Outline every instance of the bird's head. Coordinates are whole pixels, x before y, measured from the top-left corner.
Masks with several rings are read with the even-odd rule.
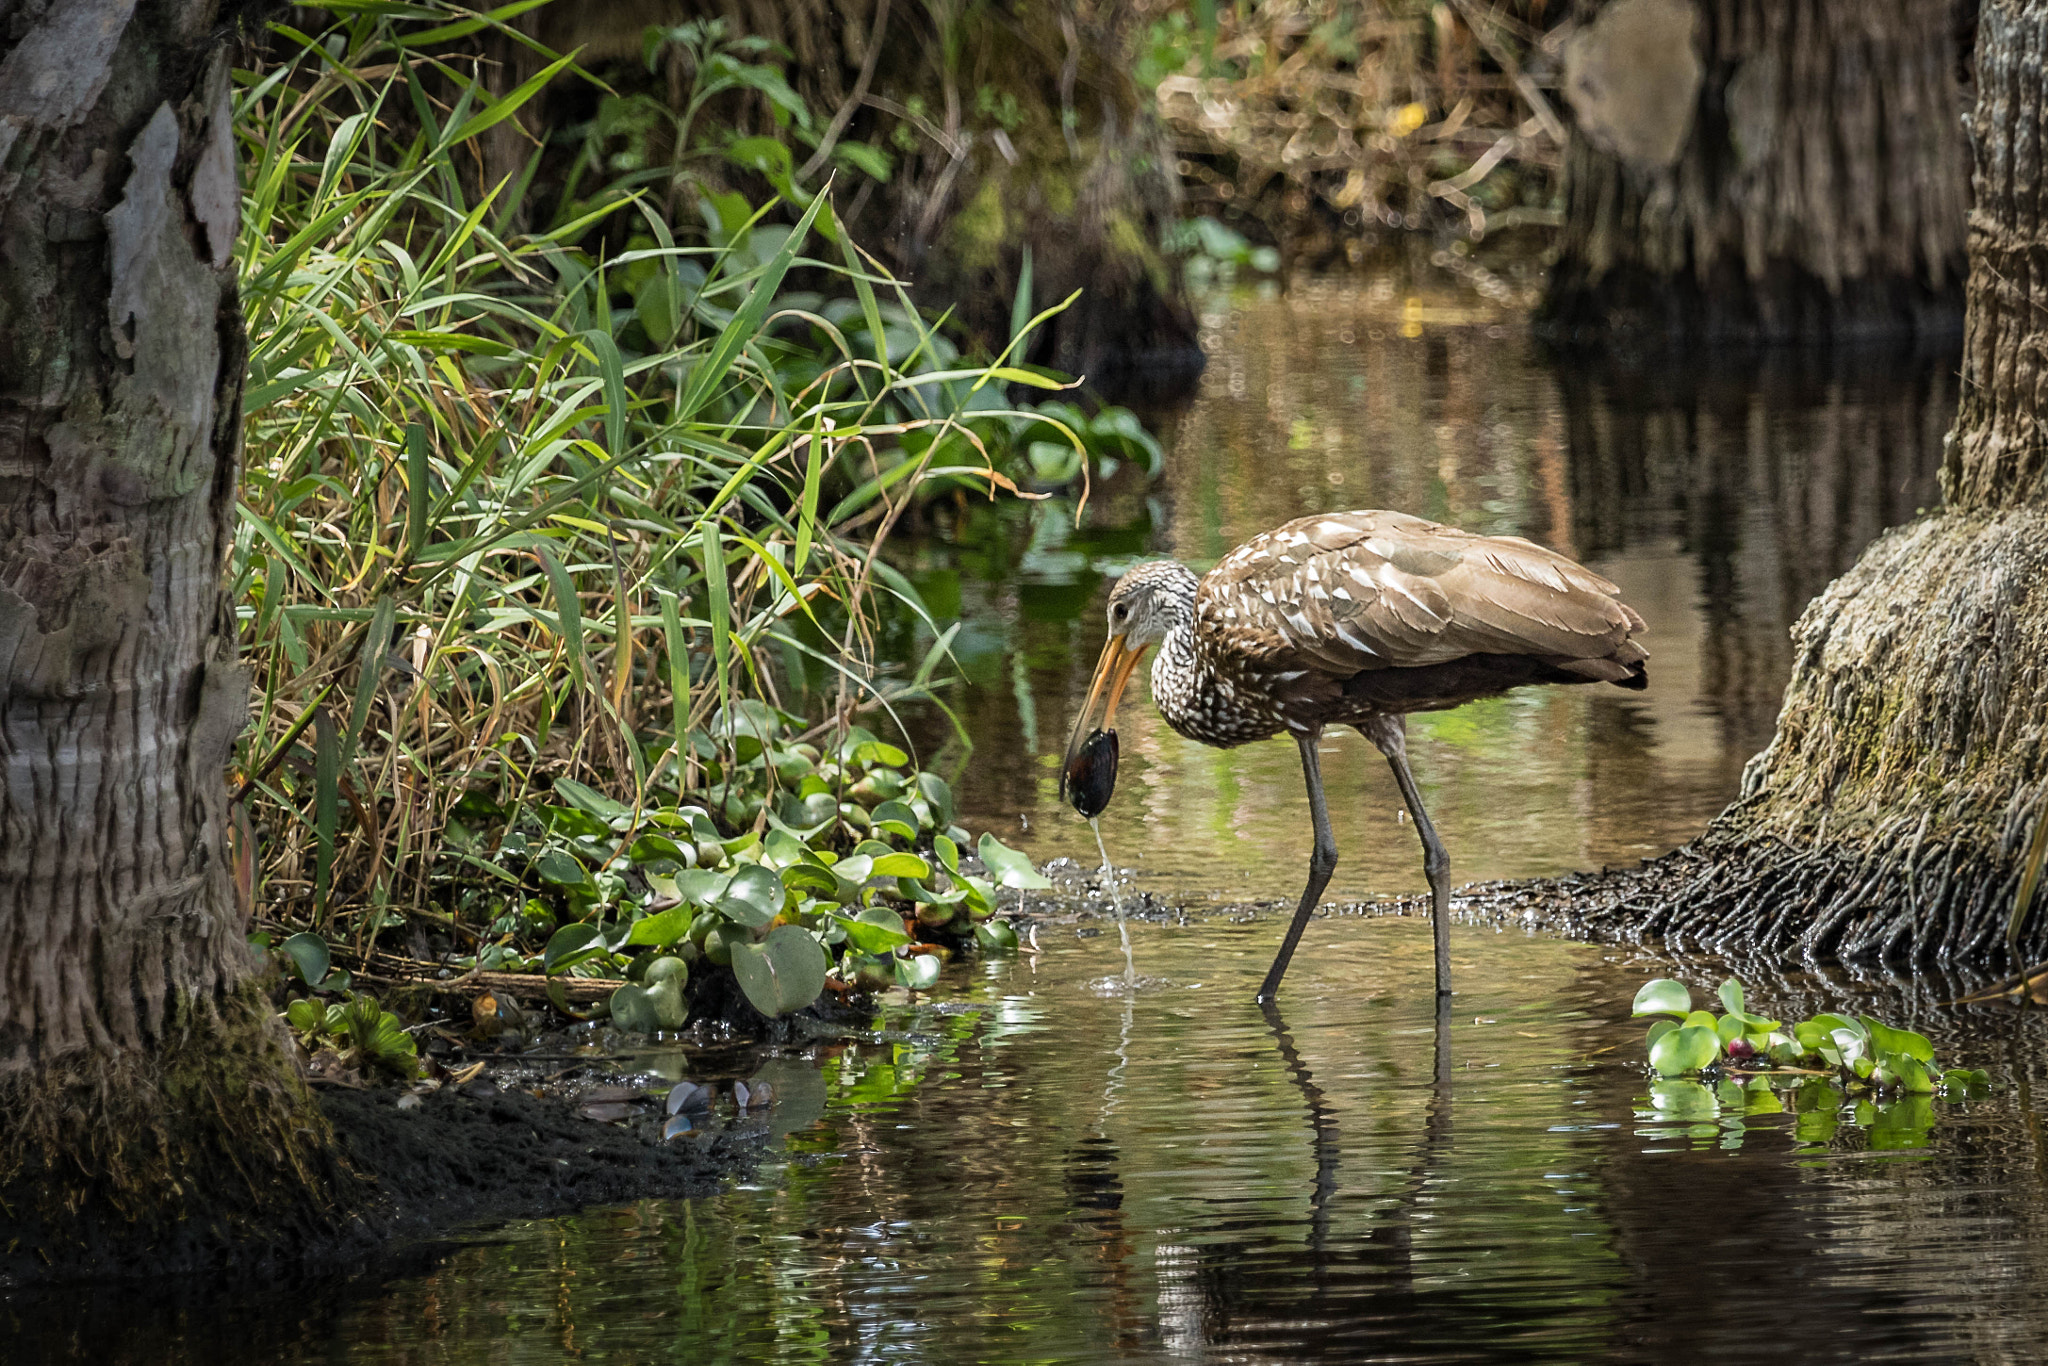
[[[1139,563],[1124,574],[1113,587],[1106,607],[1110,641],[1121,641],[1125,649],[1139,652],[1162,641],[1173,628],[1193,622],[1198,580],[1192,571],[1174,559]]]
[[[1193,572],[1175,560],[1162,560],[1137,564],[1120,578],[1111,591],[1107,608],[1108,634],[1092,680],[1088,699],[1073,728],[1067,752],[1067,772],[1071,769],[1090,731],[1097,700],[1108,694],[1099,729],[1112,730],[1116,705],[1146,649],[1162,641],[1173,628],[1193,622],[1198,581]]]

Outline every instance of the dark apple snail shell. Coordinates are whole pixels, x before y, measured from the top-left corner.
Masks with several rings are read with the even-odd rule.
[[[1063,794],[1079,814],[1092,819],[1107,807],[1113,793],[1118,769],[1119,749],[1117,731],[1097,729],[1090,733],[1079,750],[1065,767],[1062,777]]]

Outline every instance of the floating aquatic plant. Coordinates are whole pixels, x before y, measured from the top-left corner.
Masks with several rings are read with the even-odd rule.
[[[1811,1074],[1822,1069],[1835,1071],[1851,1090],[1927,1094],[1989,1085],[1988,1073],[1966,1068],[1939,1068],[1931,1041],[1919,1033],[1880,1022],[1869,1016],[1822,1013],[1790,1025],[1747,1012],[1743,985],[1731,976],[1717,988],[1724,1014],[1693,1008],[1690,989],[1673,979],[1649,981],[1635,996],[1632,1014],[1667,1016],[1652,1024],[1646,1037],[1650,1065],[1665,1079],[1716,1069],[1754,1074],[1778,1070]]]
[[[1717,1139],[1721,1148],[1740,1148],[1749,1120],[1789,1112],[1795,1142],[1813,1145],[1831,1140],[1845,1120],[1865,1130],[1872,1149],[1900,1150],[1922,1147],[1936,1120],[1932,1097],[1959,1100],[1983,1094],[1991,1079],[1984,1070],[1940,1067],[1926,1036],[1864,1016],[1824,1012],[1790,1024],[1749,1013],[1742,984],[1731,976],[1717,990],[1723,1013],[1693,1008],[1690,990],[1674,979],[1651,980],[1635,996],[1633,1014],[1658,1016],[1645,1039],[1655,1076],[1636,1116],[1658,1126],[1635,1131],[1640,1137]]]

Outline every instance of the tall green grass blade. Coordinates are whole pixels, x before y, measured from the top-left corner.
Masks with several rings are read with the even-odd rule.
[[[682,622],[677,598],[674,592],[660,588],[659,597],[671,693],[671,722],[676,751],[676,785],[680,791],[684,781],[690,692],[688,665],[688,634]]]
[[[1013,302],[1009,335],[1010,346],[1013,352],[1031,324],[1031,310],[1033,293],[1033,255],[1030,243],[1023,244],[1019,278]]]
[[[805,475],[799,503],[799,515],[793,560],[793,572],[803,574],[808,566],[815,529],[820,490],[825,463],[825,442],[822,407],[813,410],[813,421],[806,451]]]
[[[348,725],[341,742],[340,761],[344,769],[351,764],[385,669],[386,658],[391,652],[392,638],[397,602],[394,596],[387,594],[377,599],[362,645],[359,675],[352,701]]]
[[[694,368],[684,395],[677,405],[677,420],[688,421],[697,415],[718,385],[722,384],[731,365],[747,342],[757,334],[773,305],[776,294],[825,202],[824,195],[816,197],[755,281],[749,296],[729,324],[721,330],[706,357]]]
[[[550,3],[552,0],[517,0],[485,12],[477,17],[454,22],[423,31],[401,35],[395,40],[398,46],[407,48],[430,46],[474,33],[486,27],[496,27],[523,13]]]
[[[548,544],[544,540],[533,543],[532,551],[541,564],[556,602],[559,633],[567,658],[567,666],[574,684],[580,688],[585,682],[584,634],[579,597],[573,582]]]
[[[584,336],[596,359],[603,379],[606,405],[605,422],[607,455],[620,456],[628,449],[627,435],[628,403],[623,359],[612,333],[606,328],[588,330]]]
[[[575,59],[576,53],[572,52],[560,57],[501,98],[492,101],[455,127],[446,140],[450,144],[459,144],[476,136],[513,115],[559,73]]]
[[[430,450],[426,426],[418,422],[406,426],[407,498],[407,557],[416,559],[424,546],[432,501],[430,493]]]
[[[332,720],[324,706],[312,707],[315,732],[315,803],[314,826],[316,852],[314,886],[315,915],[324,918],[328,908],[335,854],[339,806],[339,787],[342,764],[339,743]]]
[[[701,524],[700,540],[718,693],[721,708],[729,717],[731,705],[730,675],[731,655],[730,630],[731,606],[726,566],[716,518],[706,517]]]

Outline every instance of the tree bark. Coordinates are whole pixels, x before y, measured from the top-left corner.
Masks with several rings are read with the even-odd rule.
[[[2030,839],[2048,814],[2048,448],[2043,445],[2043,320],[2048,318],[2048,225],[2044,220],[2039,133],[2048,108],[2040,73],[2048,45],[2048,0],[1986,0],[1976,49],[1979,98],[1972,124],[1975,204],[1968,223],[1970,268],[1961,396],[1942,471],[1945,508],[1884,535],[1807,609],[1794,631],[1794,669],[1771,745],[1746,768],[1741,796],[1696,844],[1649,869],[1648,912],[1602,911],[1636,929],[1721,948],[1912,960],[1983,960],[2001,950]],[[2048,956],[2047,903],[2022,928],[2017,949],[2029,961]]]
[[[1566,47],[1566,95],[1575,119],[1566,159],[1566,222],[1539,322],[1557,338],[1581,342],[1659,343],[1690,338],[1791,341],[1954,332],[1961,311],[1968,160],[1961,127],[1954,0],[1609,0],[1594,7]]]
[[[286,1055],[259,984],[225,857],[226,763],[249,708],[222,571],[233,533],[245,352],[232,253],[239,215],[228,66],[234,19],[209,0],[30,0],[0,15],[0,461],[0,1277],[134,1272],[197,1264],[234,1242],[295,1236],[328,1205],[335,1176],[323,1123]]]

